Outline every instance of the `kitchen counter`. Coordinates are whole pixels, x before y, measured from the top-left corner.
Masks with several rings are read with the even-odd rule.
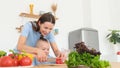
[[[68,68],[66,64],[43,64],[45,65],[32,66],[25,66],[13,67],[0,67],[1,68]],[[111,65],[112,66],[107,68],[120,68],[120,62],[110,62]]]
[[[68,68],[66,64],[48,64],[44,65],[40,65],[32,67],[30,68]],[[110,62],[111,66],[110,68],[120,68],[120,62]]]
[[[120,68],[120,62],[110,62],[111,66],[111,68]]]

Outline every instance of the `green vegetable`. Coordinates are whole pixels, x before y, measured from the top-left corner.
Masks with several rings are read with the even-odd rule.
[[[68,67],[77,66],[79,65],[79,59],[80,55],[76,52],[71,52],[69,55],[68,61],[65,62],[68,64]],[[71,62],[71,60],[72,60],[72,61]]]
[[[78,65],[83,65],[87,66],[91,68],[108,68],[106,67],[110,66],[109,62],[104,60],[100,60],[100,55],[95,55],[97,56],[93,55],[92,55],[89,53],[83,52],[85,53],[79,53],[75,51],[71,52],[70,53],[68,59],[67,61],[66,59],[66,63],[68,67],[68,68],[75,67],[80,66]]]
[[[7,53],[4,51],[0,50],[0,57],[5,56]]]

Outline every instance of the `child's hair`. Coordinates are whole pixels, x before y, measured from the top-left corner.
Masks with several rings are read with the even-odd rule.
[[[36,47],[39,47],[38,42],[41,41],[48,43],[50,45],[48,40],[42,36],[41,36],[36,44]]]
[[[47,38],[46,40],[42,35],[39,39],[40,40],[48,42]]]

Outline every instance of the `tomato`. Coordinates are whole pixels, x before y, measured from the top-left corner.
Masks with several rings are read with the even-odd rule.
[[[32,60],[27,56],[25,56],[21,58],[19,62],[20,65],[23,66],[28,66],[32,64]]]
[[[13,65],[15,66],[19,66],[19,63],[17,59],[15,59],[17,58],[13,59]]]
[[[1,56],[0,58],[0,67],[1,65]]]
[[[18,56],[14,54],[8,54],[8,56],[10,56],[13,60],[13,66],[18,66],[19,65],[18,60]]]
[[[62,58],[57,57],[56,60],[56,64],[63,64]]]
[[[118,50],[117,55],[120,55],[120,51],[119,52]]]
[[[13,61],[13,59],[9,56],[3,56],[1,59],[1,66],[3,67],[7,67],[14,66]]]

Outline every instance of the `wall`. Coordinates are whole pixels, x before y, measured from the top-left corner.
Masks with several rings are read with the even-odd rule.
[[[112,29],[120,29],[120,22],[119,24],[120,20],[120,12],[119,14],[120,9],[119,5],[120,1],[118,0],[91,0],[91,13],[92,11],[91,15],[92,27],[98,30],[99,31],[99,35],[100,49],[102,53],[102,58],[105,59],[109,60],[110,61],[117,61],[116,56],[117,55],[113,53],[113,48],[114,50],[113,44],[110,44],[106,38],[106,35],[110,32],[107,30]],[[120,45],[119,43],[118,45]],[[113,57],[110,57],[111,56]]]
[[[119,25],[120,19],[119,21],[120,16],[120,12],[119,14],[120,9],[119,5],[120,1],[118,0],[11,0],[13,1],[7,0],[5,0],[0,2],[0,9],[1,7],[0,14],[0,23],[1,21],[0,30],[1,31],[0,38],[1,38],[0,43],[0,49],[8,51],[9,49],[13,49],[16,45],[18,40],[19,35],[20,35],[15,28],[26,22],[26,21],[33,20],[33,19],[21,17],[19,17],[19,14],[22,12],[29,12],[29,4],[32,3],[34,4],[34,12],[35,14],[39,14],[39,10],[43,10],[47,12],[52,10],[51,9],[50,7],[52,3],[56,3],[58,4],[58,8],[56,14],[59,19],[57,21],[55,27],[59,29],[59,34],[54,37],[56,37],[56,41],[60,50],[63,48],[67,49],[68,47],[68,36],[69,32],[83,27],[88,27],[97,29],[99,33],[99,40],[100,50],[103,54],[104,55],[110,54],[112,48],[108,42],[105,37],[108,33],[108,29],[119,29],[120,23]],[[107,59],[108,58],[104,58],[102,59]],[[112,61],[111,59],[112,58],[108,59]],[[52,54],[53,56],[53,53]]]
[[[68,32],[73,30],[76,29],[80,28],[82,26],[81,19],[81,8],[80,10],[78,6],[80,2],[81,3],[79,0],[76,0],[76,4],[72,4],[74,3],[74,0],[69,1],[69,4],[68,1],[58,0],[25,0],[19,1],[13,0],[12,2],[7,0],[3,0],[5,1],[0,2],[1,14],[0,12],[1,24],[0,26],[1,30],[0,28],[1,33],[0,36],[1,40],[0,45],[1,45],[0,47],[3,51],[5,49],[7,52],[9,49],[13,49],[16,45],[18,40],[18,38],[20,34],[15,28],[26,23],[26,21],[33,20],[33,19],[22,17],[21,17],[18,15],[22,12],[26,12],[29,13],[29,4],[32,3],[34,4],[34,13],[38,15],[41,10],[47,12],[51,12],[51,7],[49,7],[53,4],[51,3],[56,3],[58,4],[58,8],[56,14],[59,19],[56,22],[55,28],[58,28],[59,30],[59,34],[54,37],[56,37],[56,41],[60,50],[63,48],[67,49],[68,47]],[[74,8],[71,7],[76,7]],[[77,6],[78,8],[76,8]]]

